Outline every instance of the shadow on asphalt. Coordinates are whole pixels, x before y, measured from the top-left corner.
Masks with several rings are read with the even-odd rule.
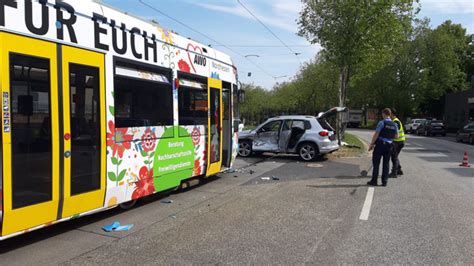
[[[474,178],[474,168],[446,168],[444,169],[450,172],[459,177]]]
[[[283,162],[292,161],[304,163],[308,163],[308,162],[303,161],[298,155],[290,154],[279,154],[263,153],[265,154],[254,155],[250,157],[237,157],[241,160],[249,164],[254,165],[265,161],[272,160],[279,162],[279,161]],[[319,156],[309,163],[311,163],[324,162],[328,160],[329,159],[323,156]]]
[[[46,240],[73,230],[80,230],[80,228],[112,217],[128,211],[120,208],[120,206],[112,209],[102,212],[78,218],[78,219],[62,222],[57,224],[7,239],[0,242],[0,255],[21,248]],[[141,208],[149,204],[155,203],[173,194],[179,194],[194,190],[211,182],[214,182],[222,177],[217,176],[216,176],[201,180],[200,184],[186,189],[182,189],[174,191],[168,191],[155,194],[138,200],[134,207],[131,209],[136,209]],[[106,237],[119,239],[121,238],[113,235],[106,235],[105,233],[99,235]],[[93,234],[95,232],[88,232]]]
[[[343,184],[339,185],[307,185],[307,187],[312,188],[354,188],[367,187],[367,185],[352,185]]]
[[[337,176],[335,177],[321,177],[323,178],[334,179],[332,178],[336,179],[347,180],[366,179],[370,179],[370,177],[368,176]]]
[[[444,153],[448,154],[451,153],[450,151],[446,150],[432,149],[428,149],[421,148],[413,150],[409,150],[407,149],[403,150],[404,153],[411,153],[415,154],[420,153],[420,154],[427,153]]]

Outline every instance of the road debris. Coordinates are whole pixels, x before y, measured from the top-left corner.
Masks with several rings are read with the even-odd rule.
[[[345,142],[342,142],[342,146],[350,148],[353,148],[362,149],[362,147],[355,145],[349,144]]]
[[[280,178],[275,176],[272,176],[272,180],[276,181],[280,180]]]
[[[272,179],[269,177],[262,177],[259,179],[267,181],[268,181]]]
[[[159,201],[164,204],[172,204],[173,202],[173,201],[169,199],[166,199]]]
[[[116,221],[111,224],[103,226],[102,229],[106,232],[126,231],[129,231],[134,226],[133,224],[125,225],[121,225],[120,222]]]
[[[233,173],[237,172],[237,170],[233,168],[231,168],[227,170],[223,173]]]

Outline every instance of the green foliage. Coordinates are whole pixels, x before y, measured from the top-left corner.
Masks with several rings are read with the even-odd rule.
[[[305,37],[312,43],[319,43],[324,49],[324,56],[340,69],[340,90],[339,95],[341,104],[346,105],[348,84],[356,67],[363,67],[366,75],[376,70],[388,60],[400,42],[411,28],[411,24],[415,15],[418,11],[414,6],[414,0],[362,1],[332,1],[302,0],[303,8],[299,21],[299,35]]]
[[[353,109],[395,107],[402,119],[409,116],[424,115],[442,118],[445,94],[467,89],[470,78],[474,73],[474,46],[470,37],[461,25],[447,21],[433,30],[428,19],[414,19],[419,10],[416,6],[417,0],[389,1],[321,1],[303,0],[303,8],[299,21],[299,35],[306,37],[311,43],[319,43],[323,48],[322,52],[311,62],[304,65],[292,81],[279,84],[270,90],[252,85],[244,85],[247,92],[246,100],[241,109],[242,116],[247,124],[258,124],[268,117],[286,114],[314,115],[342,103]]]
[[[318,59],[305,65],[291,82],[278,84],[271,90],[266,90],[260,87],[247,84],[242,88],[246,91],[246,101],[241,107],[241,113],[247,124],[257,124],[269,117],[279,115],[294,115],[298,114],[305,115],[314,115],[337,105],[338,99],[337,93],[338,87],[338,70],[334,65],[327,61]]]
[[[370,75],[365,74],[364,68],[359,68],[357,76],[350,85],[352,89],[349,93],[349,106],[365,106],[377,108],[395,107],[402,117],[424,114],[441,118],[443,114],[443,97],[446,93],[463,90],[468,87],[466,70],[469,69],[465,56],[470,48],[465,29],[460,25],[452,24],[449,20],[434,30],[430,29],[428,19],[416,21],[413,29],[393,52],[392,59],[386,63],[374,73]]]

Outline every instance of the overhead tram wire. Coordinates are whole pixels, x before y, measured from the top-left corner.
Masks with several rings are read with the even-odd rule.
[[[287,46],[281,45],[226,45],[227,47],[240,48],[280,48],[285,47]],[[313,47],[313,45],[287,45],[290,47]],[[217,46],[221,46],[219,45],[214,45]]]
[[[300,54],[296,52],[292,49],[279,37],[264,23],[248,8],[239,0],[236,1],[252,16],[265,28],[278,40],[293,54],[297,57],[301,65],[302,63],[298,55]]]
[[[234,53],[240,56],[248,61],[262,72],[267,75],[273,78],[275,78],[275,76],[271,74],[264,69],[253,61],[247,58],[242,54],[226,45],[225,45],[204,33],[195,29],[192,27],[167,14],[164,12],[147,3],[143,0],[138,0],[138,2],[156,12],[181,25],[182,26],[194,32],[215,43],[220,46],[225,48]]]

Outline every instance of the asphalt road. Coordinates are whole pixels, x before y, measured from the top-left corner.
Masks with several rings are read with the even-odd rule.
[[[370,157],[319,161],[309,165],[291,156],[267,156],[237,161],[238,172],[225,174],[191,190],[166,196],[174,203],[162,204],[163,196],[157,196],[128,211],[114,210],[58,225],[5,241],[0,243],[0,265],[49,264],[192,264],[293,264],[297,263],[324,264],[396,264],[474,264],[474,169],[458,168],[465,147],[474,155],[474,147],[455,143],[447,139],[411,137],[402,156],[402,164],[406,173],[403,177],[390,180],[388,188],[376,187],[367,220],[359,220],[370,188],[364,186],[368,179],[360,176],[360,171],[369,168]],[[117,220],[124,224],[135,224],[130,232],[103,233],[100,227]],[[353,132],[367,140],[370,136],[370,132],[357,131]]]

